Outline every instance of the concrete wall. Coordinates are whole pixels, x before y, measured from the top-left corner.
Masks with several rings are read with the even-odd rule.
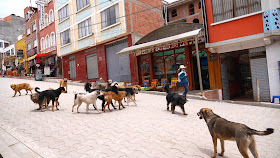
[[[2,39],[8,41],[13,44],[17,42],[17,36],[25,33],[24,22],[24,18],[13,15],[10,15],[10,20],[8,20],[12,22],[8,22],[6,21],[0,20],[0,39]]]
[[[280,57],[279,53],[280,49],[280,41],[279,41],[275,43],[266,47],[266,52],[268,71],[269,80],[270,92],[271,98],[274,96],[280,96],[280,71],[278,65],[278,61],[280,61]],[[276,99],[276,103],[278,103],[278,99]]]

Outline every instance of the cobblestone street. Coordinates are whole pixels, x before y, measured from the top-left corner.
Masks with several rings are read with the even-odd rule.
[[[213,151],[213,143],[206,124],[204,120],[200,120],[196,113],[203,107],[211,108],[215,113],[228,120],[245,124],[251,128],[258,130],[264,130],[267,128],[274,128],[275,130],[273,134],[266,136],[255,136],[256,140],[259,157],[264,158],[273,158],[280,157],[280,109],[251,106],[191,99],[185,104],[185,108],[188,115],[184,117],[180,108],[176,107],[176,114],[171,114],[171,112],[166,110],[166,103],[165,96],[139,93],[136,97],[137,106],[130,102],[130,107],[124,103],[126,108],[121,110],[115,110],[100,114],[91,106],[88,114],[86,114],[86,105],[82,104],[78,114],[75,107],[74,113],[71,111],[74,98],[73,90],[80,92],[85,92],[82,86],[68,85],[68,94],[62,93],[59,99],[60,105],[60,110],[56,111],[46,110],[45,112],[37,111],[38,105],[32,102],[29,95],[25,95],[25,90],[21,90],[22,96],[17,95],[13,98],[14,91],[10,88],[10,84],[27,82],[33,87],[40,87],[40,91],[50,88],[58,88],[59,83],[44,82],[19,79],[4,78],[0,78],[0,109],[0,152],[3,157],[43,157],[47,158],[54,157],[73,157],[77,158],[94,157],[127,157],[131,158],[140,157],[210,157]],[[237,148],[235,141],[225,141],[225,158],[237,158],[242,157]],[[101,101],[97,100],[97,104],[101,111]],[[218,142],[218,153],[221,149],[219,140]],[[250,157],[254,156],[249,151]]]

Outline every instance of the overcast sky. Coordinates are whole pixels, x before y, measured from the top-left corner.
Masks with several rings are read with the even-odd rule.
[[[31,1],[33,7],[37,7],[36,3],[35,5],[35,0],[5,0],[1,0],[0,11],[0,18],[3,18],[10,15],[10,14],[14,14],[19,16],[24,17],[24,9],[25,7],[30,6],[30,1]],[[167,0],[165,1],[172,2],[177,0]]]

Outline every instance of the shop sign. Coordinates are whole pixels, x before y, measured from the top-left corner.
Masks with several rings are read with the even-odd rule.
[[[265,32],[273,30],[280,30],[280,9],[270,9],[272,10],[268,10],[263,13],[263,24],[264,32]]]

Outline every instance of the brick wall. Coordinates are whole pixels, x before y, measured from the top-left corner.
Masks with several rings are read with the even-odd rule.
[[[130,1],[126,1],[125,3],[125,7],[126,15],[132,15],[126,17],[126,20],[128,32],[132,32],[139,33],[144,35],[147,34],[160,27],[163,26],[162,17],[162,12],[161,1],[159,0],[152,0],[154,1],[148,0],[141,0],[135,1],[137,0],[132,0]],[[152,8],[155,7],[157,8]]]
[[[168,9],[169,18],[169,22],[175,21],[181,19],[185,19],[187,23],[193,23],[194,18],[195,19],[198,19],[200,24],[203,24],[202,15],[202,8],[199,9],[199,4],[200,0],[194,0],[194,1],[180,5]],[[194,14],[190,16],[189,5],[192,4],[194,5]],[[174,10],[174,8],[177,12],[177,16],[173,17],[172,16],[172,10]]]

